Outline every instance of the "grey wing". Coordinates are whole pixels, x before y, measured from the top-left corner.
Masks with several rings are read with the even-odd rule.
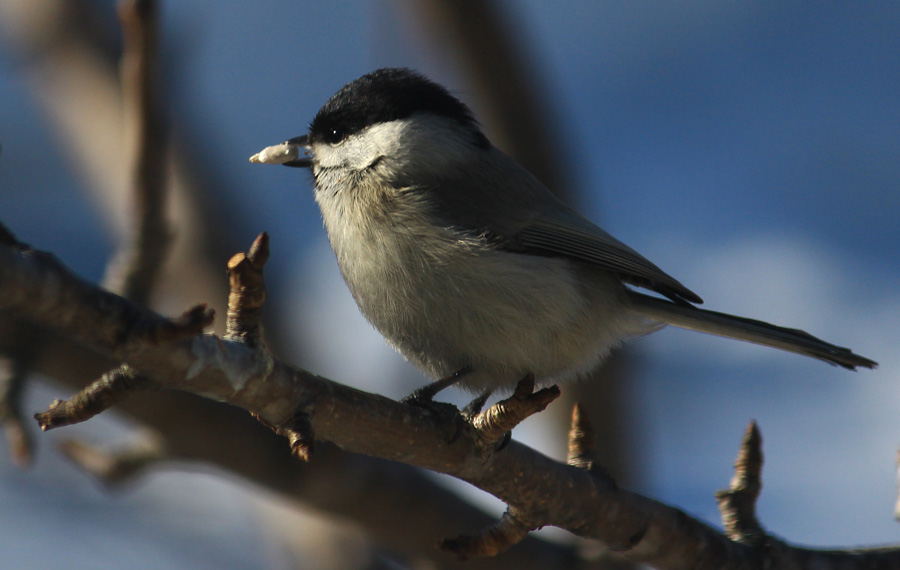
[[[433,213],[440,223],[494,238],[500,247],[512,252],[562,256],[592,264],[616,274],[625,282],[653,290],[679,303],[703,303],[701,298],[632,249],[566,206],[535,178],[510,158],[495,148],[485,153],[487,161],[478,167],[442,172],[442,179],[418,188],[434,206]]]
[[[597,226],[573,211],[561,208],[544,211],[519,230],[514,243],[527,251],[565,256],[591,263],[617,274],[623,281],[653,290],[677,302],[703,303],[701,298],[641,255]]]

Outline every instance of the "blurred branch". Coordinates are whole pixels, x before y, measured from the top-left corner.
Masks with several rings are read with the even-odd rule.
[[[592,438],[583,418],[574,417],[570,448],[580,467],[558,463],[514,441],[501,450],[486,445],[468,422],[459,432],[460,416],[449,423],[422,409],[349,388],[285,364],[264,350],[208,334],[177,340],[189,332],[183,320],[171,321],[77,278],[52,257],[8,241],[0,247],[0,309],[12,311],[138,369],[162,386],[198,393],[247,409],[269,424],[279,427],[302,410],[318,439],[330,441],[347,450],[412,464],[458,477],[500,498],[509,505],[510,518],[483,535],[502,547],[521,539],[527,529],[553,524],[583,537],[596,538],[630,559],[663,568],[893,568],[900,564],[900,549],[825,551],[795,548],[771,536],[753,544],[732,539],[676,509],[619,488],[608,479],[594,474],[586,447]],[[750,486],[753,500],[756,472],[761,466],[761,440],[751,432],[744,442],[732,491]],[[482,553],[482,549],[458,552],[463,555]],[[484,546],[484,537],[468,543]]]
[[[114,487],[135,480],[135,476],[150,466],[168,458],[163,442],[153,432],[145,430],[139,443],[117,451],[108,451],[76,439],[65,440],[58,445],[62,453],[83,470],[108,487]]]
[[[158,12],[156,0],[125,0],[119,3],[119,18],[123,29],[124,49],[121,66],[122,95],[125,108],[126,123],[130,124],[131,180],[135,219],[133,235],[123,241],[124,245],[110,264],[104,281],[107,287],[140,304],[146,304],[160,270],[170,242],[170,236],[165,217],[166,179],[166,130],[158,102],[159,93],[158,76]]]
[[[21,400],[23,388],[27,377],[26,371],[22,364],[22,358],[0,357],[0,423],[4,432],[11,457],[16,464],[21,467],[27,466],[31,462],[33,453],[33,443],[29,434],[21,412]]]

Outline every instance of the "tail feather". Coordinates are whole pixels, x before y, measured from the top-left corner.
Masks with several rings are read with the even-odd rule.
[[[781,327],[757,320],[696,308],[692,306],[676,304],[669,301],[630,291],[633,309],[650,319],[663,322],[673,326],[763,345],[819,359],[831,364],[854,370],[858,367],[873,368],[877,367],[877,362],[853,353],[850,349],[830,344],[801,330]]]

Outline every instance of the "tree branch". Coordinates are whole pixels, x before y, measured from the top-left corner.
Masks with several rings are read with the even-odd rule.
[[[514,441],[501,451],[486,454],[470,423],[459,438],[449,440],[447,426],[426,410],[346,387],[306,371],[289,367],[264,351],[208,334],[158,343],[133,329],[163,329],[166,319],[75,277],[53,257],[15,245],[0,246],[0,309],[12,311],[134,367],[161,386],[193,392],[247,409],[272,425],[284,425],[300,410],[307,416],[317,439],[333,442],[345,450],[408,463],[458,477],[500,498],[527,527],[554,525],[584,537],[598,539],[632,560],[671,569],[807,567],[834,568],[888,568],[900,565],[900,553],[895,548],[861,551],[819,551],[796,548],[770,537],[760,547],[733,541],[719,532],[676,509],[619,488],[588,470],[558,463]]]

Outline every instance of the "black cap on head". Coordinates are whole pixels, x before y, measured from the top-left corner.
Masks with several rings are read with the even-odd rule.
[[[402,68],[383,68],[362,76],[346,85],[328,100],[319,111],[310,126],[310,138],[334,143],[373,124],[406,118],[417,112],[428,112],[455,120],[472,129],[482,137],[476,121],[469,108],[443,87],[410,69]]]

